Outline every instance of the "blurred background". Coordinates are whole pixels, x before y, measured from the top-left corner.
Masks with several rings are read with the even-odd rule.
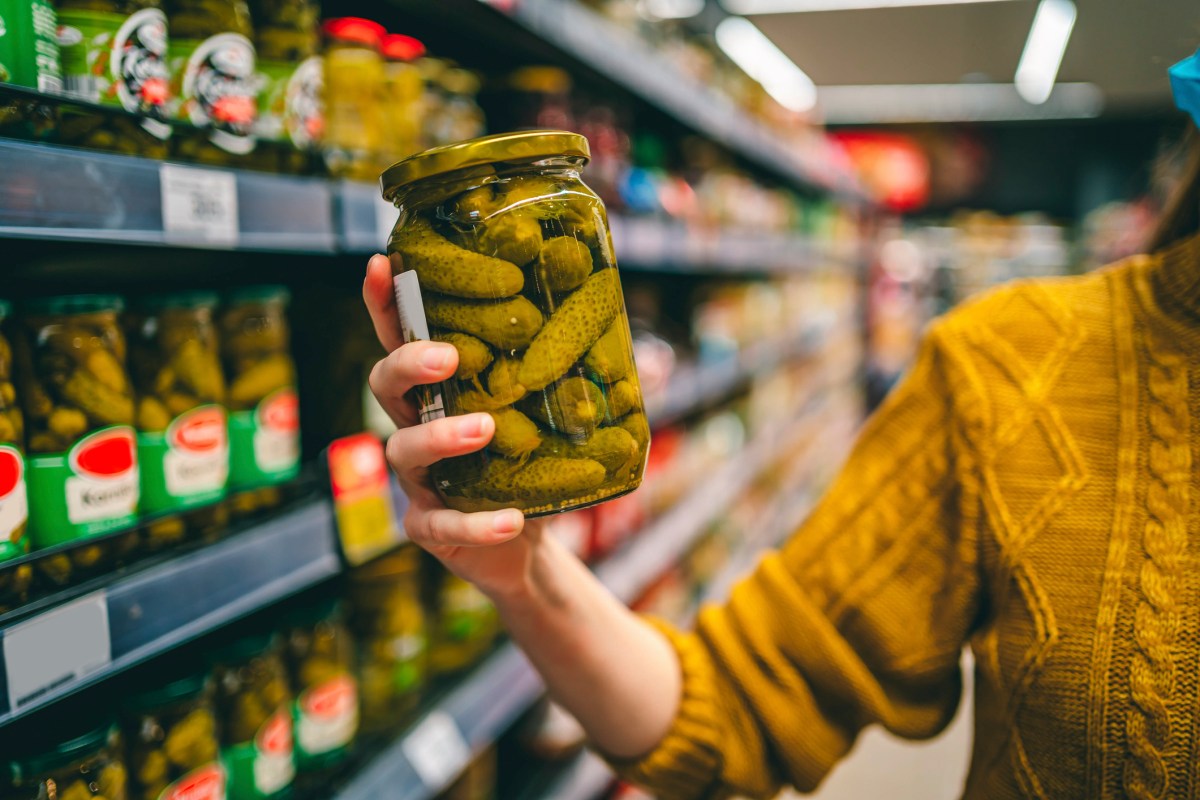
[[[858,426],[909,365],[927,322],[971,295],[1010,279],[1080,273],[1140,251],[1177,173],[1185,119],[1173,106],[1165,69],[1200,46],[1200,11],[1193,0],[570,0],[355,0],[322,6],[313,0],[0,0],[0,317],[0,742],[0,798],[502,798],[637,798],[639,789],[617,784],[500,629],[488,601],[403,540],[404,497],[386,471],[381,444],[394,427],[371,397],[365,379],[381,352],[360,302],[365,258],[383,249],[397,210],[379,198],[378,174],[391,163],[427,148],[498,131],[555,127],[585,134],[593,155],[583,177],[607,205],[653,438],[645,482],[633,495],[550,519],[550,525],[626,604],[685,624],[801,522],[847,452]],[[62,503],[26,481],[28,464],[77,467],[80,444],[108,436],[109,454],[87,467],[136,490],[140,476],[111,432],[132,422],[142,443],[160,406],[173,414],[199,403],[228,410],[247,447],[269,449],[271,469],[239,470],[187,509],[150,504],[132,505],[113,494],[82,524],[24,524]],[[968,692],[952,728],[932,743],[904,744],[871,730],[816,797],[956,798],[963,782],[971,736]],[[204,396],[196,369],[230,390]]]

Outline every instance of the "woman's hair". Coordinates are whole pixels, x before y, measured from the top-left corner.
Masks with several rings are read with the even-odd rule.
[[[1175,242],[1200,232],[1200,133],[1194,125],[1189,124],[1183,143],[1182,169],[1149,242],[1148,251],[1154,252],[1162,249]]]

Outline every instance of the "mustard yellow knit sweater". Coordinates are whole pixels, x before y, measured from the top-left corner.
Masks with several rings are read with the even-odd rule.
[[[911,373],[870,420],[840,477],[808,521],[720,606],[703,611],[695,634],[669,632],[684,669],[684,698],[671,731],[653,752],[637,763],[617,766],[662,797],[769,796],[783,783],[811,790],[870,723],[912,739],[933,736],[950,721],[960,697],[960,652],[969,643],[976,658],[975,745],[965,798],[1200,798],[1200,470],[1200,238],[1153,257],[1137,257],[1083,278],[1016,283],[960,308],[934,326]]]

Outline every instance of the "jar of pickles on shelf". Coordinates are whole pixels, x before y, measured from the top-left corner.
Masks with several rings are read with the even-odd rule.
[[[122,717],[130,777],[129,800],[173,800],[178,797],[193,800],[225,800],[227,777],[220,759],[216,714],[212,696],[212,683],[204,672],[182,675],[162,685],[129,698],[125,703]]]
[[[258,800],[283,796],[291,790],[295,776],[293,728],[291,711],[292,699],[282,655],[282,640],[269,634],[247,635],[212,654],[216,687],[216,702],[223,761],[228,771],[227,793],[229,800]]]
[[[370,181],[378,174],[377,159],[383,150],[386,137],[384,102],[385,63],[380,50],[385,31],[377,22],[356,17],[342,17],[326,20],[322,26],[326,41],[325,56],[326,161],[329,171],[336,176]]]
[[[5,749],[8,757],[20,747],[29,748],[27,753],[12,759],[8,765],[8,775],[0,780],[0,798],[11,800],[127,800],[127,773],[121,754],[121,740],[115,725],[107,722],[99,726],[43,746],[39,742],[13,743]],[[62,729],[55,725],[52,730],[56,733]]]
[[[432,619],[429,655],[429,664],[432,674],[449,674],[458,672],[474,664],[492,647],[499,632],[499,621],[495,607],[487,597],[473,585],[447,570],[430,556],[425,556],[426,566],[422,573],[427,577],[426,591],[432,610]]]
[[[269,169],[292,173],[308,172],[324,137],[325,120],[323,102],[324,69],[320,54],[319,5],[311,0],[253,0],[251,7],[254,22],[259,88],[257,117],[254,128],[258,143],[258,165]]]
[[[630,492],[641,482],[649,438],[627,320],[603,203],[579,178],[589,152],[584,137],[560,131],[532,131],[492,136],[426,151],[393,165],[381,177],[383,197],[400,208],[388,245],[405,339],[435,339],[457,347],[459,367],[450,381],[418,389],[421,420],[473,412],[490,413],[496,432],[486,451],[441,461],[432,468],[433,485],[450,508],[466,511],[515,507],[532,516],[586,506]]]
[[[0,612],[24,601],[32,575],[32,568],[27,564],[5,566],[5,562],[21,557],[29,551],[29,540],[27,534],[28,512],[24,450],[24,423],[14,382],[14,355],[10,340],[6,335],[7,321],[11,313],[11,304],[0,299]]]
[[[26,480],[29,498],[29,532],[32,543],[37,549],[77,542],[75,549],[39,560],[39,569],[55,582],[66,582],[75,570],[106,566],[136,541],[136,535],[89,544],[86,540],[135,525],[140,492],[135,433],[133,388],[126,370],[126,341],[117,318],[124,301],[113,295],[77,295],[30,301],[25,308],[21,383],[27,433]]]
[[[228,387],[230,446],[230,489],[237,494],[231,499],[233,512],[242,514],[278,504],[281,498],[279,485],[297,477],[300,457],[298,401],[294,360],[289,351],[290,333],[285,311],[291,295],[284,287],[260,286],[236,290],[229,295],[219,321],[222,355]]]
[[[229,473],[229,449],[225,382],[222,370],[214,320],[217,296],[206,291],[150,296],[139,300],[128,320],[131,371],[136,392],[136,420],[141,488],[141,513],[156,517],[145,526],[149,549],[154,550],[181,541],[189,530],[198,537],[213,538],[224,529],[229,514],[223,504]]]

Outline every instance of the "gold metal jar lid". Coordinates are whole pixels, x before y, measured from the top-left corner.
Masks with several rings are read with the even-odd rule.
[[[430,149],[397,162],[383,172],[379,180],[383,198],[391,202],[398,191],[408,184],[434,176],[466,168],[509,162],[523,162],[559,156],[591,159],[587,140],[584,136],[566,131],[554,130],[533,130],[491,135]]]

